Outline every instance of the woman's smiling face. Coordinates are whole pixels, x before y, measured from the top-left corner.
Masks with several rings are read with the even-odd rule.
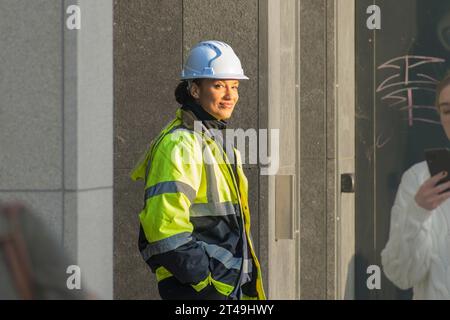
[[[239,98],[238,90],[239,84],[239,80],[226,80],[204,79],[199,86],[194,83],[191,89],[191,94],[203,108],[207,112],[219,120],[225,120],[229,119]]]
[[[450,85],[445,86],[440,93],[439,98],[438,105],[440,116],[441,122],[447,136],[449,140],[450,138]]]

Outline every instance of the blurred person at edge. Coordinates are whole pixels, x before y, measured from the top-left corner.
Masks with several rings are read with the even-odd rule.
[[[391,219],[389,240],[381,254],[384,273],[396,286],[402,289],[413,288],[413,299],[450,299],[450,200],[449,182],[438,185],[439,181],[447,176],[450,172],[441,172],[431,178],[426,160],[413,166],[403,174],[391,214]],[[450,73],[438,84],[436,92],[436,105],[442,125],[447,136],[450,140]]]
[[[80,290],[68,288],[67,281],[70,275],[65,272],[71,264],[64,254],[61,247],[52,237],[40,219],[23,205],[19,203],[0,203],[0,300],[70,300],[89,298],[81,286]]]
[[[235,148],[227,148],[223,138],[223,132],[239,98],[238,89],[240,80],[249,80],[244,74],[239,59],[228,44],[218,41],[202,41],[192,48],[181,75],[181,81],[175,91],[176,100],[182,106],[176,112],[176,118],[163,129],[132,173],[132,179],[145,179],[145,205],[140,214],[140,225],[139,248],[143,258],[156,275],[161,299],[218,300],[265,299],[260,266],[253,247],[250,232],[250,214],[248,206],[248,183],[242,168],[239,151]]]

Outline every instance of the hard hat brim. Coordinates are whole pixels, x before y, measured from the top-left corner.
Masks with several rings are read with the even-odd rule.
[[[223,75],[217,74],[219,75],[210,76],[212,75],[185,76],[180,78],[181,80],[185,80],[204,79],[225,80],[227,79],[230,80],[250,80],[247,76],[243,75],[239,75],[221,74]]]

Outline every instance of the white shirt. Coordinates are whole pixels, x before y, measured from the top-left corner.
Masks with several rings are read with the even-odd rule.
[[[450,198],[433,211],[428,211],[418,206],[414,198],[419,188],[430,176],[426,162],[422,162],[415,165],[403,174],[402,179],[391,214],[390,236],[387,245],[381,254],[383,269],[387,277],[397,286],[402,289],[407,289],[413,287],[414,299],[450,299]]]

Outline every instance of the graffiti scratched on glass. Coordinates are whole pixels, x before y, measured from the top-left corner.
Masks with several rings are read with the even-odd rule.
[[[416,104],[417,96],[425,91],[435,93],[437,81],[429,72],[423,71],[425,67],[417,68],[420,66],[429,66],[436,64],[444,63],[445,59],[429,56],[407,55],[391,59],[378,66],[377,70],[381,70],[386,69],[391,70],[395,73],[382,80],[376,91],[378,93],[383,94],[380,100],[389,102],[389,108],[398,107],[399,111],[407,114],[403,119],[408,122],[408,127],[413,127],[415,122],[422,122],[434,125],[440,125],[440,122],[423,116],[416,116],[416,111],[422,109],[435,110],[434,100],[431,100],[425,104]],[[379,149],[391,139],[387,138],[384,142],[380,143],[380,136],[377,143]]]

